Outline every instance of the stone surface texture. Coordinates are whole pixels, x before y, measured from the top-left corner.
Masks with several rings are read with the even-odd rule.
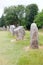
[[[30,33],[30,47],[33,48],[38,48],[38,29],[36,24],[34,23],[31,24]]]
[[[14,31],[15,27],[14,25],[10,25],[10,32],[13,36],[14,35]]]
[[[14,32],[16,36],[16,40],[23,40],[25,35],[25,28],[24,30],[23,26],[18,26],[15,30],[14,28]]]

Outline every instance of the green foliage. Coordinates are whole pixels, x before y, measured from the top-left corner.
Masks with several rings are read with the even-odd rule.
[[[18,17],[18,24],[20,25],[24,25],[25,23],[24,15],[25,11],[25,7],[22,5],[18,5],[16,8],[16,13]]]
[[[42,28],[43,24],[43,11],[39,13],[38,14],[35,18],[34,22],[36,22],[37,26],[40,28]]]
[[[29,6],[28,4],[25,8],[24,5],[13,6],[7,7],[9,8],[5,7],[3,15],[4,16],[0,18],[4,20],[3,21],[2,23],[0,19],[0,26],[7,25],[5,26],[10,25],[14,24],[16,26],[20,25],[25,27],[24,28],[30,29],[31,22],[32,24],[33,22],[33,21],[38,12],[38,6],[35,4],[30,4]],[[42,25],[43,25],[43,24],[42,23]]]
[[[32,24],[35,16],[36,14],[37,16],[38,10],[38,6],[35,4],[31,4],[27,6],[26,9],[26,20],[27,24],[26,25],[28,30],[30,28],[31,22]]]
[[[24,27],[25,21],[25,20],[23,16],[24,12],[25,9],[23,5],[17,5],[19,6],[14,7],[16,6],[10,6],[12,7],[6,8],[4,9],[4,13],[6,21],[6,24],[15,24],[17,27],[17,23],[19,25],[23,25]]]
[[[6,23],[7,25],[14,24],[16,25],[18,22],[18,18],[16,14],[16,7],[14,6],[15,7],[12,6],[8,8],[6,8],[4,9],[4,13],[6,21]]]
[[[5,18],[2,14],[2,17],[0,19],[0,27],[2,27],[6,25],[5,22]]]

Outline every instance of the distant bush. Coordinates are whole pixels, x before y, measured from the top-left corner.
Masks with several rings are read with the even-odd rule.
[[[38,28],[42,28],[43,26],[43,11],[41,12],[37,15],[36,16],[34,22],[37,24]]]

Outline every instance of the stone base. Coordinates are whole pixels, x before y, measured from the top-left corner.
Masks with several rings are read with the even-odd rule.
[[[40,47],[38,47],[38,42],[39,41],[35,40],[31,42],[30,48],[36,49]]]

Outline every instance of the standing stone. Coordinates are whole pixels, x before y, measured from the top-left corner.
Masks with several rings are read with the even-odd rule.
[[[12,35],[14,35],[14,31],[15,27],[14,25],[10,25],[10,31]]]
[[[6,29],[4,25],[3,27],[3,31],[7,30]]]
[[[34,49],[38,48],[38,29],[36,24],[34,23],[31,24],[30,33],[30,39],[31,37],[30,42],[30,47],[32,48],[36,48]]]
[[[25,35],[25,31],[23,27],[24,26],[18,26],[15,30],[14,28],[14,32],[16,36],[16,40],[23,40]]]
[[[9,26],[7,26],[7,31],[9,31]]]

